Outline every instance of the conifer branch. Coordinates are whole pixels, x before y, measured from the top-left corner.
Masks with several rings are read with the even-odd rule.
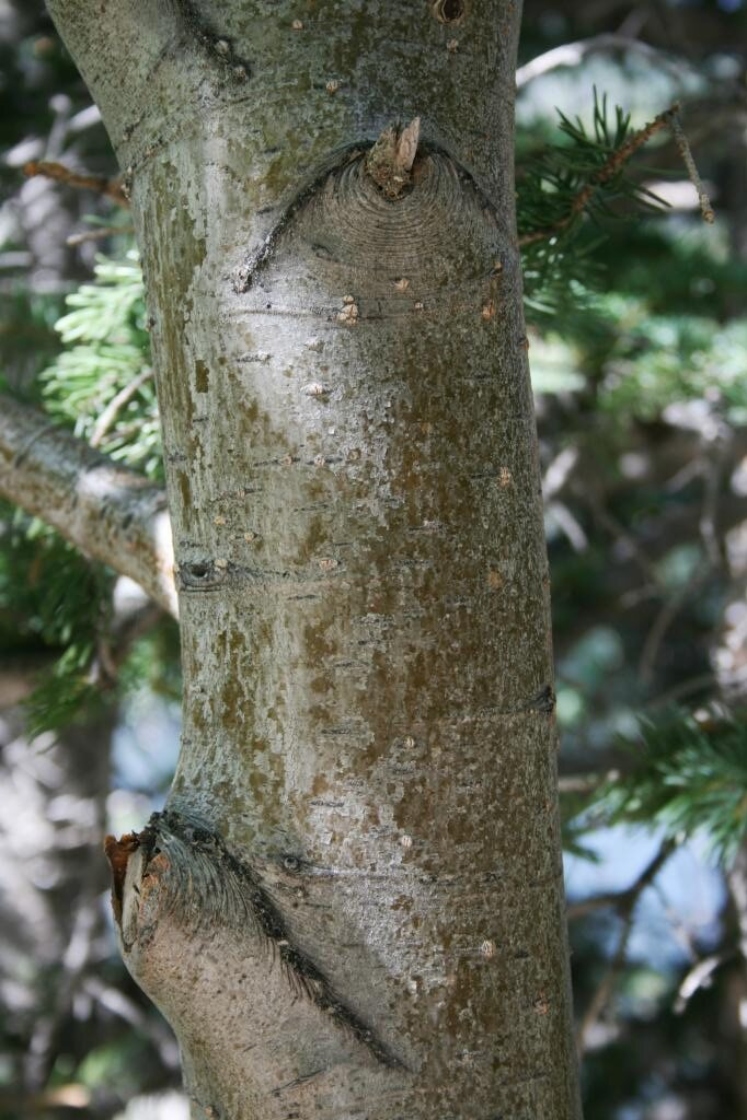
[[[176,618],[177,610],[170,525],[164,491],[137,473],[117,465],[69,433],[49,423],[45,416],[5,395],[0,395],[0,495],[48,523],[78,549],[138,583],[155,602]]]
[[[653,719],[640,720],[641,741],[631,753],[631,764],[613,778],[604,782],[594,794],[591,806],[596,818],[608,824],[630,823],[660,829],[667,839],[678,842],[699,832],[706,839],[713,853],[728,868],[747,841],[747,727],[743,721],[729,715],[697,720],[678,709],[673,709]]]
[[[622,145],[611,152],[605,162],[590,176],[589,180],[576,194],[569,205],[566,215],[547,228],[533,231],[520,237],[518,245],[522,248],[556,235],[567,229],[587,208],[596,192],[621,174],[628,161],[649,139],[663,128],[672,125],[680,105],[676,104],[659,114],[644,127],[631,135]]]

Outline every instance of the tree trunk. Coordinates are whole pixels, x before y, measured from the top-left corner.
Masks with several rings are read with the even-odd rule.
[[[512,129],[518,6],[508,0],[408,0],[407,4],[303,0],[55,0],[49,6],[101,109],[130,187],[148,288],[180,600],[184,685],[183,751],[167,809],[141,833],[109,844],[123,953],[132,973],[163,1011],[179,1037],[194,1117],[565,1120],[579,1115],[572,1050],[558,818],[547,571],[513,214]]]

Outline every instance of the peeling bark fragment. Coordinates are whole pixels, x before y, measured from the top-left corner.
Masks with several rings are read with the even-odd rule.
[[[104,847],[105,854],[110,864],[112,875],[112,905],[116,922],[121,924],[123,893],[128,861],[133,852],[137,850],[140,845],[140,834],[130,833],[122,836],[120,840],[111,835],[105,836]]]

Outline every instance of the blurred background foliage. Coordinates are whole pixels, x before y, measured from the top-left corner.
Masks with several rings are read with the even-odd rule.
[[[741,0],[591,0],[583,5],[525,0],[517,101],[517,201],[553,584],[561,769],[576,1007],[587,1120],[747,1120],[747,320],[747,5]],[[177,750],[179,679],[177,630],[132,585],[82,558],[40,522],[2,505],[0,522],[0,1118],[35,1116],[184,1120],[176,1047],[166,1026],[129,980],[114,950],[100,837],[139,826],[164,798]],[[0,0],[0,388],[34,405],[110,456],[159,481],[161,473],[157,411],[141,282],[126,210],[100,194],[21,173],[28,160],[57,160],[75,173],[116,176],[108,140],[82,83],[38,0]],[[675,137],[662,126],[608,174],[615,153],[675,101],[718,217],[705,225]]]

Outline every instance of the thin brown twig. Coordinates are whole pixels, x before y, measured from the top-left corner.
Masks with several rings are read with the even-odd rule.
[[[610,999],[617,979],[624,966],[627,954],[627,948],[633,924],[633,917],[631,912],[623,918],[623,926],[616,951],[585,1013],[577,1031],[576,1044],[578,1057],[581,1058],[586,1051],[588,1036],[592,1028],[599,1020],[603,1011]]]
[[[596,190],[614,178],[636,151],[661,129],[671,124],[671,120],[679,108],[679,103],[661,113],[639,131],[635,133],[618,149],[612,152],[604,164],[592,176],[589,182],[576,194],[565,217],[559,220],[551,226],[520,237],[518,246],[523,247],[558,234],[568,227],[580,213],[584,211]]]
[[[568,920],[574,920],[600,908],[613,907],[622,915],[633,911],[641,894],[651,883],[675,848],[674,841],[664,841],[657,853],[632,884],[621,890],[596,895],[568,907],[567,912]]]
[[[713,570],[712,564],[707,560],[698,565],[682,587],[670,598],[664,602],[647,634],[639,662],[639,677],[644,684],[650,684],[653,678],[654,668],[664,638],[682,610],[693,601],[693,596],[706,582]]]
[[[676,111],[669,124],[679,153],[684,163],[690,180],[697,191],[702,218],[705,222],[712,224],[715,220],[715,213],[712,206],[699,174],[687,139]]]
[[[122,185],[121,180],[80,174],[75,172],[58,162],[52,161],[29,161],[22,168],[24,174],[29,177],[42,176],[64,184],[77,189],[86,189],[109,198],[118,205],[124,207],[129,207],[129,202]]]
[[[124,234],[132,234],[134,230],[132,226],[125,226],[121,227],[111,226],[106,226],[93,229],[74,234],[66,238],[66,243],[69,247],[73,247],[93,241],[103,240],[104,238],[116,236]]]
[[[677,846],[674,842],[669,840],[662,843],[657,853],[631,886],[619,892],[612,892],[598,897],[600,906],[614,906],[623,924],[617,948],[584,1015],[577,1032],[577,1049],[579,1056],[584,1053],[589,1032],[599,1020],[613,992],[616,981],[626,961],[628,943],[632,932],[636,907],[641,895],[652,883]],[[596,898],[588,900],[589,904],[598,902]],[[597,907],[588,905],[587,911]]]
[[[631,136],[620,148],[613,152],[607,162],[594,177],[593,181],[599,185],[608,182],[620,172],[627,161],[654,135],[664,127],[672,127],[672,122],[679,110],[679,103],[675,102],[670,108],[659,114],[643,128]]]
[[[147,368],[142,371],[118,392],[112,399],[100,415],[95,425],[89,440],[90,447],[98,448],[114,423],[120,411],[135,395],[143,385],[153,377],[153,369]]]

